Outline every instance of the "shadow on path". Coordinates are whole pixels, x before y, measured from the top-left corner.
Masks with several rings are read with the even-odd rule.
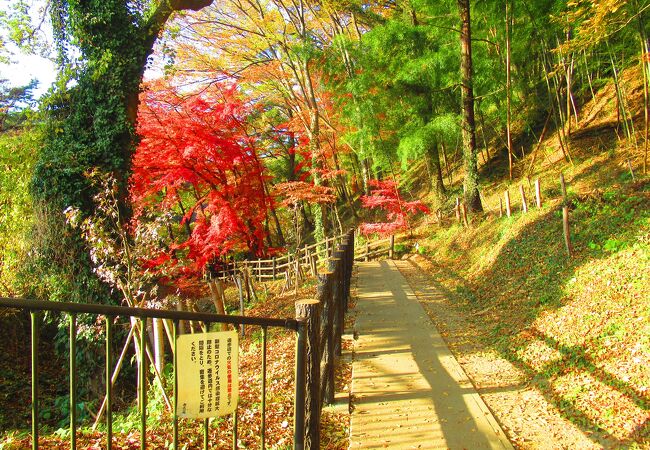
[[[356,331],[358,336],[355,346],[355,359],[353,365],[353,382],[354,410],[352,416],[351,434],[352,448],[416,448],[493,449],[513,448],[429,319],[404,278],[391,261],[360,263],[359,271]]]

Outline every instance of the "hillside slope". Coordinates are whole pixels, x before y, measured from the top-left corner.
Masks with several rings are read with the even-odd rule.
[[[437,224],[427,219],[410,242],[430,262],[421,266],[428,272],[429,280],[445,292],[453,304],[476,331],[474,335],[484,351],[493,351],[513,363],[525,374],[526,382],[542,393],[556,413],[572,422],[603,447],[650,447],[650,274],[650,183],[641,169],[644,156],[642,100],[643,96],[636,68],[624,73],[626,94],[635,116],[636,141],[622,139],[623,133],[617,124],[615,91],[608,85],[582,107],[577,128],[571,135],[571,163],[565,159],[552,129],[537,150],[534,143],[517,161],[515,171],[520,177],[512,182],[496,174],[484,173],[483,194],[486,214],[471,216],[469,228],[457,223],[453,212]],[[564,247],[559,176],[562,171],[567,182],[573,256],[568,257]],[[511,194],[513,215],[500,217],[499,210],[507,188]],[[540,178],[544,206],[536,209],[533,182]],[[522,213],[519,186],[524,186],[530,210]],[[540,448],[523,438],[518,443],[524,448]]]

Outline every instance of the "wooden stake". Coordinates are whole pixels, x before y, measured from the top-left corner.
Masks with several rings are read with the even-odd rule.
[[[503,201],[500,197],[499,200],[499,217],[503,217]]]
[[[522,209],[523,213],[527,213],[528,212],[528,208],[527,203],[525,192],[523,184],[520,184],[519,189],[522,201]]]
[[[156,368],[160,372],[162,372],[164,363],[165,355],[164,338],[164,334],[162,322],[162,319],[154,318],[153,321],[154,352],[154,364]]]
[[[629,157],[627,160],[627,164],[632,178],[632,181],[635,182],[635,177],[631,164]]]
[[[456,197],[456,201],[455,212],[457,220],[458,224],[459,223],[460,225],[461,221],[460,202],[458,197]]]
[[[468,219],[467,208],[466,204],[463,202],[461,205],[461,209],[463,222],[465,227],[469,227],[469,223]]]
[[[539,177],[535,182],[536,205],[538,209],[542,207],[541,187]]]
[[[392,260],[394,256],[394,247],[395,237],[396,236],[392,235],[390,237],[390,245],[389,249],[388,258]]]
[[[571,242],[570,236],[569,223],[569,208],[565,205],[563,208],[563,229],[565,244],[566,249],[568,257],[572,257],[573,249]]]
[[[511,217],[511,208],[509,191],[507,189],[504,194],[505,200],[506,211],[507,217]]]

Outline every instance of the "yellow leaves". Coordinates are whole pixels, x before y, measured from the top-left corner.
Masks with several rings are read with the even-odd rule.
[[[567,3],[567,10],[565,14],[554,18],[557,23],[564,23],[575,31],[574,36],[558,48],[559,53],[565,53],[583,50],[599,43],[629,24],[629,16],[635,15],[636,11],[628,11],[631,7],[626,0],[572,0]]]

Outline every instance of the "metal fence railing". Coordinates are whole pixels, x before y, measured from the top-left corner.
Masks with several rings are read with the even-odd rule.
[[[146,332],[148,320],[159,319],[171,322],[171,345],[173,349],[173,449],[179,448],[178,422],[178,366],[176,344],[180,321],[202,322],[208,330],[211,324],[225,324],[261,327],[262,336],[261,443],[261,449],[265,448],[266,372],[267,328],[274,327],[295,331],[296,335],[294,406],[294,449],[319,449],[319,427],[322,404],[334,402],[334,383],[336,366],[342,351],[341,341],[345,326],[345,315],[349,306],[352,270],[355,258],[355,234],[351,231],[336,239],[328,253],[328,266],[319,273],[316,299],[296,301],[296,318],[279,319],[166,310],[6,298],[0,298],[0,308],[12,308],[31,312],[31,321],[32,449],[38,449],[39,423],[39,358],[38,349],[40,316],[43,311],[57,312],[69,315],[70,431],[70,449],[75,450],[78,423],[76,416],[77,375],[76,358],[77,325],[76,320],[78,313],[104,317],[106,356],[105,382],[106,386],[105,403],[102,410],[105,415],[107,449],[113,441],[113,402],[112,383],[113,351],[112,347],[113,323],[117,317],[131,320],[134,341],[140,343],[136,347],[139,361],[145,361],[150,351]],[[138,401],[140,408],[140,449],[146,448],[147,406],[147,371],[140,370]],[[238,423],[236,410],[233,415],[232,448],[237,448]],[[204,422],[204,449],[209,447],[207,418]],[[369,256],[367,250],[364,258]]]
[[[96,316],[104,316],[106,355],[105,365],[106,403],[105,411],[106,429],[105,437],[107,449],[113,448],[113,396],[111,379],[113,323],[116,317],[135,319],[138,325],[134,327],[139,344],[139,361],[145,361],[149,345],[146,332],[148,319],[163,319],[172,321],[173,369],[173,449],[179,448],[178,418],[178,389],[176,339],[178,335],[179,321],[189,321],[202,322],[208,330],[211,324],[224,324],[256,326],[262,329],[262,364],[261,433],[262,449],[265,445],[266,367],[267,329],[271,327],[282,328],[296,332],[296,352],[294,428],[294,449],[304,449],[305,421],[305,370],[306,326],[304,320],[290,318],[284,319],[220,315],[214,314],[74,303],[41,301],[15,298],[0,298],[0,308],[10,308],[29,311],[31,316],[31,417],[32,449],[39,449],[39,330],[41,323],[41,313],[45,311],[65,313],[69,316],[69,339],[70,359],[69,363],[70,429],[70,449],[75,450],[77,446],[76,440],[78,423],[76,417],[77,389],[76,344],[78,331],[76,319],[78,314],[88,314]],[[140,448],[145,449],[147,445],[146,433],[147,405],[147,370],[140,370],[139,390],[140,418]],[[235,409],[232,428],[233,448],[237,448],[238,423]],[[208,448],[208,420],[204,418],[204,449]]]

